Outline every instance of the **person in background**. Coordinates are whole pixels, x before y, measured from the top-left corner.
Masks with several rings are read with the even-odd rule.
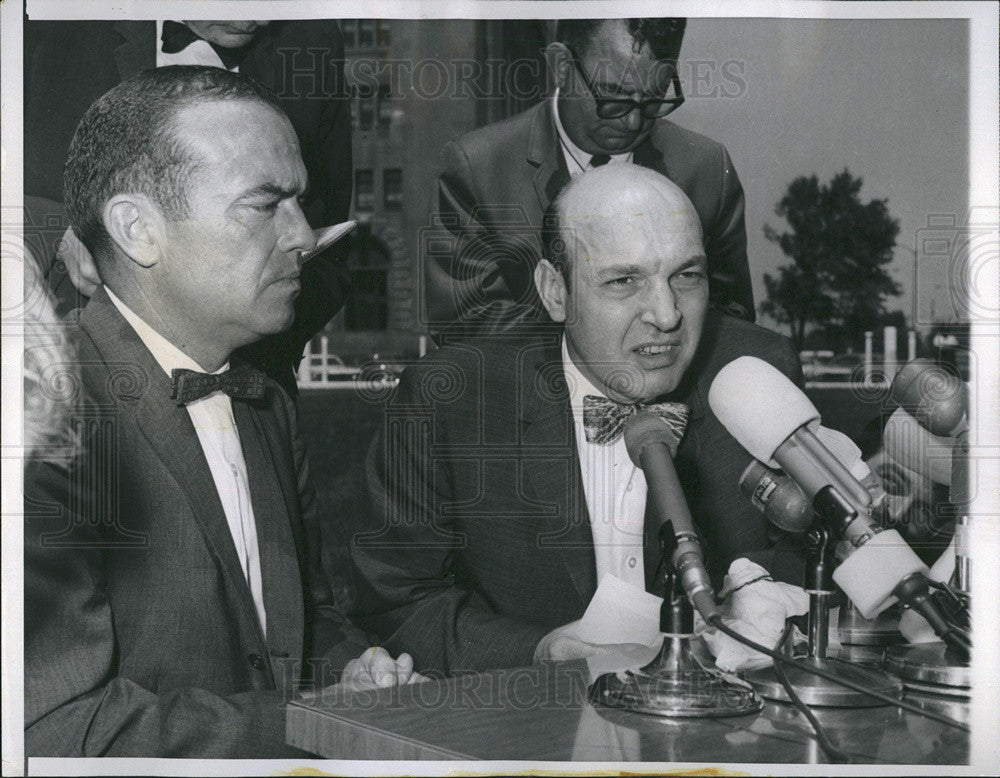
[[[519,323],[544,320],[545,314],[531,278],[541,255],[539,239],[543,213],[560,190],[570,179],[601,165],[633,164],[657,171],[678,185],[692,202],[700,219],[709,276],[709,294],[713,306],[753,322],[754,308],[747,256],[743,189],[725,146],[666,119],[683,101],[677,62],[686,25],[684,18],[564,19],[557,24],[556,39],[546,50],[547,67],[556,88],[552,97],[517,115],[468,133],[443,147],[435,217],[453,234],[453,250],[438,250],[424,258],[427,325],[439,340],[507,330]]]

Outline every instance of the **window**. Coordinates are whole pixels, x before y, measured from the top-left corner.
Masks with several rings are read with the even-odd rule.
[[[385,330],[388,323],[388,307],[387,274],[390,259],[388,249],[382,241],[371,235],[370,226],[361,224],[351,239],[351,249],[348,260],[350,272],[352,291],[344,306],[344,328],[349,331],[368,330]]]
[[[401,211],[403,207],[402,170],[398,168],[389,168],[384,170],[383,187],[384,205],[385,211]]]
[[[356,211],[359,215],[364,214],[371,214],[374,209],[375,204],[374,185],[374,176],[372,170],[361,169],[355,172],[354,193]]]
[[[379,85],[377,97],[378,103],[377,114],[378,124],[382,127],[386,129],[391,122],[393,113],[393,104],[390,92],[389,84],[383,83]]]
[[[345,19],[341,21],[341,29],[344,42],[345,48],[354,48],[357,44],[357,20],[351,19]]]
[[[371,129],[375,123],[375,107],[376,94],[374,88],[370,86],[359,86],[357,89],[357,95],[359,123],[360,129],[365,130]]]
[[[358,89],[353,85],[348,86],[352,128],[360,129]]]
[[[389,20],[381,19],[376,21],[376,26],[377,46],[384,47],[391,45],[391,23]]]
[[[374,46],[375,40],[375,21],[370,20],[359,20],[358,25],[358,47],[370,47]]]

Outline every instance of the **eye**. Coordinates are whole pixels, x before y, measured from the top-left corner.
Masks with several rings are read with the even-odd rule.
[[[605,286],[612,288],[623,288],[627,287],[635,282],[635,277],[630,275],[617,277],[605,282]]]
[[[670,280],[671,286],[684,289],[697,287],[706,280],[706,274],[704,270],[700,268],[689,268],[672,276]]]
[[[275,213],[281,201],[270,201],[270,202],[259,204],[250,204],[249,207],[256,211],[263,213]]]

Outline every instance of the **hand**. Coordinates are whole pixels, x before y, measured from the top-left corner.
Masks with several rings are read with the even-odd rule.
[[[98,285],[102,283],[97,270],[95,262],[87,249],[77,237],[71,226],[66,231],[56,247],[56,259],[64,263],[69,277],[73,285],[80,294],[86,297],[92,296]]]
[[[555,629],[542,638],[535,650],[533,661],[538,662],[546,660],[565,660],[611,654],[625,654],[649,648],[640,644],[629,643],[617,644],[597,644],[586,642],[579,637],[579,620]]]
[[[412,656],[403,652],[395,661],[383,647],[373,647],[363,652],[359,657],[349,661],[344,669],[338,688],[358,691],[390,687],[421,682],[428,679],[414,671]]]

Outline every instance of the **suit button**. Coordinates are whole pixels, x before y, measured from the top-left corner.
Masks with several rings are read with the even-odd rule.
[[[249,654],[248,657],[249,662],[252,667],[258,670],[262,670],[264,667],[264,662],[262,658],[259,654],[253,653],[255,654]]]

